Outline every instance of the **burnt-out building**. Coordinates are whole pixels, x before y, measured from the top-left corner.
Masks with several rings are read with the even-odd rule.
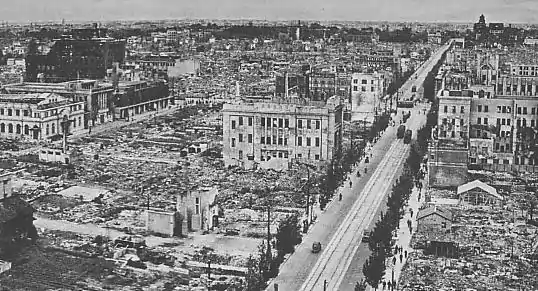
[[[147,82],[149,81],[134,81],[130,82],[119,82],[118,86],[118,90],[114,95],[115,118],[128,119],[133,116],[149,111],[156,111],[160,109],[164,109],[174,104],[174,98],[176,97],[170,95],[167,83],[163,81]]]
[[[55,40],[48,50],[38,50],[36,45],[29,46],[29,50],[26,60],[26,81],[33,82],[39,81],[44,82],[61,82],[82,79],[102,79],[106,77],[107,69],[112,69],[114,63],[123,63],[125,56],[125,41],[111,38],[106,36],[107,30],[103,28],[95,28],[77,29],[72,30],[70,35],[65,35],[60,38]]]

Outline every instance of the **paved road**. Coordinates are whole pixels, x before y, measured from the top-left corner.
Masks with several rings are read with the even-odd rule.
[[[363,231],[370,226],[380,206],[395,178],[407,155],[409,147],[400,140],[395,140],[395,126],[387,130],[384,135],[374,147],[374,156],[368,176],[356,181],[355,172],[351,174],[354,185],[351,189],[347,187],[341,191],[345,198],[342,202],[333,204],[319,217],[319,221],[304,238],[303,242],[289,259],[283,265],[278,276],[269,285],[267,290],[273,290],[275,282],[279,286],[279,290],[323,290],[325,280],[327,280],[327,290],[339,290],[343,281],[351,276],[346,275],[360,246]],[[418,76],[409,80],[403,86],[404,94],[409,94],[414,82],[423,81],[449,45],[445,45],[438,50],[417,72]],[[422,108],[408,109],[413,113],[408,123],[414,131],[413,136],[416,137],[416,130],[424,124],[426,119],[424,114],[419,114]],[[319,254],[311,254],[310,250],[312,243],[318,241],[322,243],[323,251]]]

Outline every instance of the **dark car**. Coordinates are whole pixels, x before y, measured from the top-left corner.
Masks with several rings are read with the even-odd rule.
[[[369,242],[371,233],[370,231],[364,231],[362,239],[362,242]]]
[[[312,246],[312,253],[319,253],[321,250],[321,243],[319,242],[314,242]]]

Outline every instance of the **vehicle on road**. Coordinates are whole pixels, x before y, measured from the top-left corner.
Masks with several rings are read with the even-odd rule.
[[[403,138],[405,133],[406,127],[405,125],[401,125],[398,127],[397,134],[397,138],[399,139]]]
[[[412,131],[410,130],[406,130],[405,133],[404,138],[404,142],[405,144],[409,144],[411,142],[412,136]]]
[[[371,233],[370,231],[364,231],[362,239],[362,242],[366,243],[369,242]]]
[[[312,246],[312,253],[319,253],[321,250],[321,243],[319,242],[314,242]]]

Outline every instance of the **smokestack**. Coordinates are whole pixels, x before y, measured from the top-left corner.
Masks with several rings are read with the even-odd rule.
[[[284,85],[285,87],[285,93],[284,97],[287,98],[289,97],[289,76],[287,71],[285,74],[285,81],[284,79],[285,83]]]
[[[236,97],[239,97],[240,95],[240,86],[238,81],[236,81]]]

